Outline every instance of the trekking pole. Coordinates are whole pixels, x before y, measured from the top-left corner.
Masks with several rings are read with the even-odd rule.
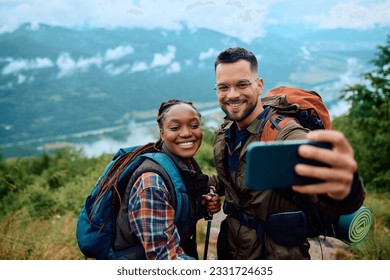
[[[207,260],[208,247],[209,243],[210,233],[211,228],[211,224],[213,216],[212,214],[209,214],[209,217],[207,217],[207,224],[206,235],[205,242],[204,253],[203,260]],[[213,189],[210,189],[210,192],[213,196],[215,193]]]

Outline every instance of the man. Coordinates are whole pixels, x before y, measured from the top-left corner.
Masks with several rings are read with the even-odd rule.
[[[228,217],[222,222],[218,242],[218,259],[310,259],[309,250],[309,244],[306,238],[297,244],[287,246],[275,241],[263,224],[271,214],[286,212],[302,213],[302,204],[297,203],[294,199],[299,194],[303,199],[314,203],[315,207],[327,213],[337,215],[351,213],[356,210],[362,205],[365,195],[365,191],[357,174],[357,166],[352,148],[341,132],[328,130],[317,130],[311,132],[294,121],[287,122],[280,130],[275,140],[289,140],[304,139],[328,142],[333,145],[332,151],[307,145],[300,146],[299,151],[300,156],[327,164],[329,168],[299,164],[295,166],[295,171],[300,175],[322,179],[324,183],[302,186],[292,186],[290,190],[278,191],[273,190],[257,191],[249,191],[245,185],[245,152],[248,144],[254,141],[260,141],[263,126],[275,109],[268,107],[263,107],[260,96],[263,91],[263,80],[258,75],[258,65],[256,57],[250,52],[242,48],[229,48],[219,54],[215,61],[216,86],[217,96],[221,108],[226,114],[225,122],[215,134],[214,149],[214,156],[217,174],[210,177],[210,183],[216,186],[220,195],[225,195],[224,211]],[[260,171],[258,176],[267,176]],[[293,224],[295,218],[291,218]]]

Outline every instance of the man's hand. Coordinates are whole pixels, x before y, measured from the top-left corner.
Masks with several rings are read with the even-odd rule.
[[[330,142],[334,146],[331,150],[319,148],[309,145],[301,145],[298,150],[298,152],[301,157],[321,162],[326,164],[330,167],[320,167],[303,164],[298,164],[295,166],[295,170],[298,175],[320,179],[325,182],[316,184],[301,186],[293,186],[292,189],[297,192],[304,194],[325,194],[335,200],[341,200],[347,197],[350,192],[354,174],[357,170],[357,164],[354,158],[354,152],[349,142],[341,132],[330,130],[317,130],[307,133],[307,139],[311,141]]]

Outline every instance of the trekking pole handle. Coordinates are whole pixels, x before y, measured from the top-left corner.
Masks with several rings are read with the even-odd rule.
[[[209,193],[210,191],[210,194],[214,196],[216,194],[214,190],[214,188],[210,188]],[[208,212],[208,215],[207,220],[212,220],[213,216],[214,215]]]

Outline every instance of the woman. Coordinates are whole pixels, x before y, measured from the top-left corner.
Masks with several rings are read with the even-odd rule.
[[[122,204],[117,220],[117,227],[114,250],[119,251],[130,249],[126,257],[132,259],[198,259],[196,240],[196,222],[201,218],[218,212],[221,206],[219,196],[210,194],[206,195],[209,191],[207,184],[209,178],[202,173],[193,157],[199,148],[202,140],[201,115],[191,102],[179,100],[171,100],[162,103],[159,109],[157,120],[160,131],[160,138],[157,142],[144,145],[120,158],[102,181],[100,189],[103,193],[113,185],[118,196],[115,202]],[[155,151],[164,153],[172,159],[179,171],[188,193],[189,216],[185,224],[174,224],[175,208],[171,200],[172,196],[163,168],[147,159],[138,167],[131,177],[125,191],[117,188],[116,182],[121,171],[138,155],[142,153]]]

